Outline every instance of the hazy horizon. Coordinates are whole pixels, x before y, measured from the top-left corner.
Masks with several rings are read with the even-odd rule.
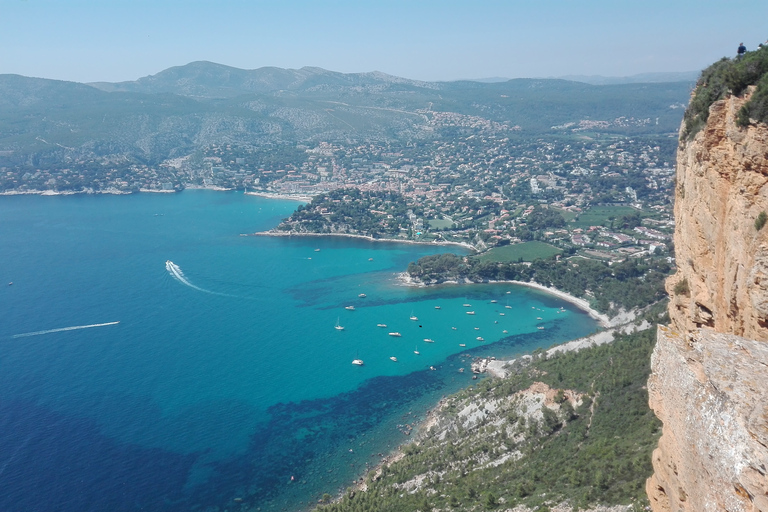
[[[655,0],[639,4],[592,0],[576,3],[563,0],[549,0],[534,4],[488,0],[478,2],[442,1],[363,3],[344,0],[320,3],[303,0],[291,0],[283,3],[234,1],[224,3],[167,1],[159,2],[116,0],[108,3],[74,0],[64,3],[47,0],[0,0],[3,10],[0,35],[0,73],[82,82],[111,82],[130,81],[191,62],[205,60],[242,69],[256,69],[268,66],[293,69],[310,66],[346,73],[378,71],[391,75],[425,81],[481,80],[487,78],[535,78],[573,76],[627,77],[647,73],[684,72],[702,69],[722,57],[735,55],[736,48],[742,40],[751,51],[768,36],[762,22],[768,10],[763,2],[744,0],[737,9],[725,1],[682,1],[671,4]]]

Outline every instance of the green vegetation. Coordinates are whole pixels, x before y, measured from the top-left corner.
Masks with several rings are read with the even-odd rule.
[[[610,265],[604,262],[585,259],[540,259],[528,264],[483,260],[476,256],[462,257],[448,253],[427,256],[409,264],[407,271],[411,277],[427,283],[438,283],[447,281],[464,280],[475,282],[517,280],[528,282],[534,281],[545,286],[551,286],[577,297],[587,299],[593,307],[601,312],[614,313],[620,308],[629,309],[640,307],[659,301],[665,297],[664,281],[671,269],[665,259],[638,260],[632,259]]]
[[[404,459],[366,476],[367,491],[348,492],[336,503],[318,507],[325,512],[387,512],[441,510],[491,510],[501,507],[509,509],[521,504],[545,510],[566,500],[577,509],[600,503],[648,505],[644,490],[645,481],[652,471],[651,454],[660,434],[660,423],[647,406],[648,396],[645,387],[649,372],[650,354],[655,343],[654,329],[619,337],[614,343],[580,351],[536,358],[529,366],[519,365],[507,379],[487,379],[477,385],[447,399],[438,424],[405,449]],[[554,399],[558,406],[544,406],[538,415],[531,413],[514,394],[529,387],[535,382],[542,382],[559,391]],[[457,413],[474,404],[482,412],[474,422]],[[581,402],[572,403],[561,390],[572,390],[581,395]]]
[[[431,229],[439,230],[444,229],[448,229],[453,228],[455,224],[453,221],[445,219],[433,219],[429,221],[429,225]]]
[[[574,227],[586,228],[592,226],[605,226],[611,228],[620,228],[621,224],[617,220],[623,217],[637,215],[638,217],[643,216],[648,216],[647,214],[643,215],[634,208],[627,206],[594,206],[579,214],[572,223]]]
[[[544,242],[536,241],[530,241],[517,244],[496,247],[484,253],[480,254],[477,258],[482,262],[516,262],[525,261],[529,262],[539,259],[546,259],[558,254],[562,253],[562,250]]]
[[[705,125],[708,118],[710,105],[730,94],[740,96],[750,85],[756,85],[757,89],[750,101],[740,110],[738,122],[743,126],[750,124],[750,119],[754,119],[759,122],[768,122],[768,75],[768,48],[764,47],[754,52],[749,52],[741,59],[732,59],[724,58],[705,69],[699,79],[692,99],[684,116],[685,127],[682,136],[691,138]]]
[[[757,231],[761,230],[768,220],[768,215],[765,211],[761,211],[755,220],[754,224]]]
[[[276,230],[281,231],[294,230],[298,232],[360,234],[376,238],[389,237],[393,238],[399,236],[402,228],[410,233],[415,231],[408,217],[409,212],[413,213],[414,205],[409,205],[401,194],[394,192],[364,192],[354,188],[343,188],[315,196],[309,204],[299,206],[292,216],[277,226]]]
[[[684,279],[675,284],[673,290],[676,295],[681,295],[690,296],[690,289],[688,281],[684,277]]]

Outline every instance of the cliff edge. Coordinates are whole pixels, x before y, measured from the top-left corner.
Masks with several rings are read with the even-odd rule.
[[[677,180],[675,192],[675,240],[677,272],[667,280],[671,326],[659,328],[648,387],[650,405],[663,424],[662,436],[653,455],[654,474],[647,482],[646,489],[654,511],[768,511],[768,315],[768,228],[765,224],[768,207],[768,126],[757,122],[739,127],[738,114],[749,98],[753,88],[741,97],[728,96],[711,104],[705,126],[691,138],[682,138],[677,156]]]

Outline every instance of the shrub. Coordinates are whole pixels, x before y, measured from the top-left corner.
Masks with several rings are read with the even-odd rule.
[[[684,279],[675,284],[673,290],[676,295],[681,295],[690,296],[690,289],[689,284],[686,277]]]
[[[768,220],[768,215],[765,211],[761,211],[755,220],[754,225],[757,231],[761,230]]]
[[[743,58],[739,60],[724,58],[704,70],[697,83],[693,96],[684,116],[685,126],[681,137],[690,139],[705,125],[708,118],[710,105],[730,94],[740,96],[750,85],[757,85],[757,89],[749,102],[739,111],[737,123],[742,126],[747,126],[752,118],[760,122],[768,122],[768,47],[764,47],[754,52],[750,52]]]

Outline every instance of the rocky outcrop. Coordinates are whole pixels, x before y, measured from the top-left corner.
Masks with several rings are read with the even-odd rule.
[[[649,380],[649,397],[656,413],[663,423],[662,437],[653,455],[654,474],[648,482],[647,489],[654,511],[768,511],[768,448],[765,444],[768,439],[768,389],[765,385],[768,375],[768,344],[703,329],[691,335],[660,326],[652,361],[653,373]]]
[[[768,341],[768,225],[759,231],[755,227],[755,221],[762,211],[768,211],[768,129],[764,124],[741,129],[735,123],[736,113],[747,99],[730,97],[712,105],[707,125],[692,141],[681,143],[677,156],[677,178],[675,204],[675,245],[677,272],[666,284],[672,300],[670,309],[672,324],[677,330],[691,330],[701,326],[757,340]]]
[[[677,273],[668,279],[670,328],[659,328],[649,386],[649,403],[664,425],[659,445],[653,454],[654,473],[645,486],[654,511],[768,511],[768,307],[768,227],[755,222],[768,208],[768,127],[760,124],[742,128],[735,124],[736,114],[747,98],[729,98],[713,103],[706,127],[691,140],[682,142],[678,151],[675,208],[676,229],[675,238]]]

